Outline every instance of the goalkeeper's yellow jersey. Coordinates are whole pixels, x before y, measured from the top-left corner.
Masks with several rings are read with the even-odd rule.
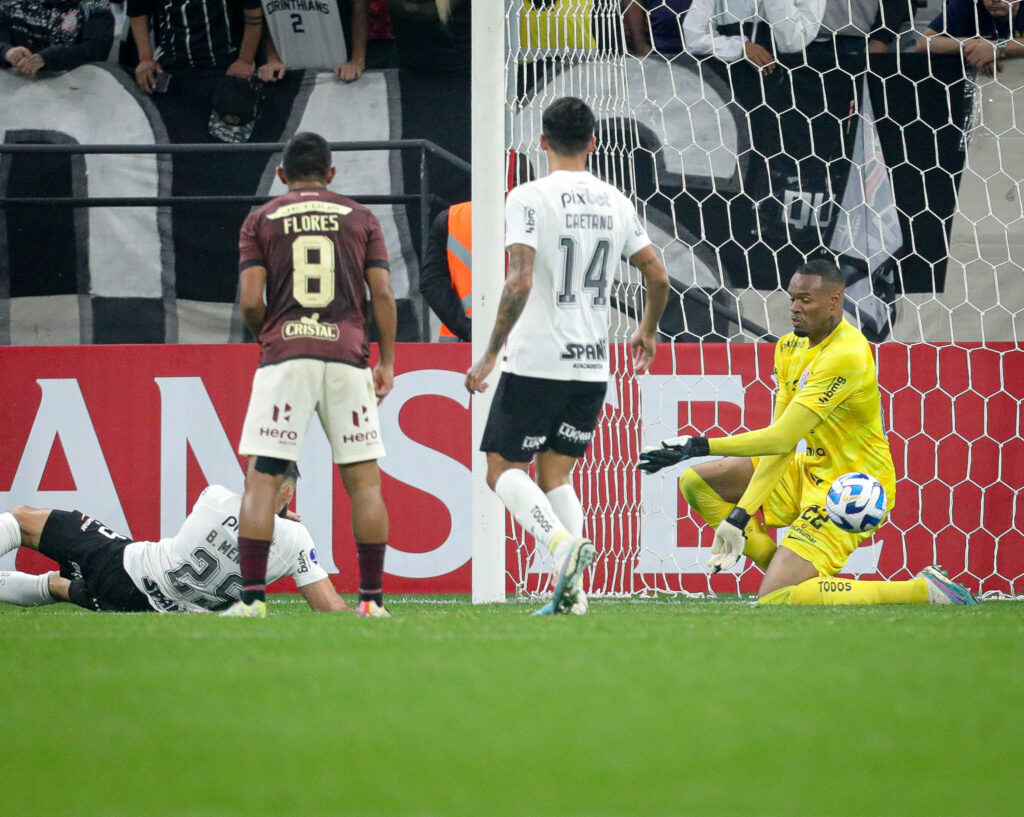
[[[789,333],[780,339],[775,350],[774,371],[777,383],[775,418],[779,417],[789,403],[794,402],[817,414],[821,422],[806,436],[807,452],[803,460],[805,475],[817,485],[827,487],[837,477],[850,471],[863,471],[878,478],[887,490],[889,509],[895,504],[895,470],[883,423],[881,398],[873,353],[865,337],[844,318],[831,334],[814,348],[808,348],[808,339]]]

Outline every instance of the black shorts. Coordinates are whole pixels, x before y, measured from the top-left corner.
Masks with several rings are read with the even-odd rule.
[[[589,446],[607,394],[607,382],[565,381],[503,373],[496,389],[481,443],[481,451],[496,452],[510,462],[530,462],[535,454],[548,449],[573,457],[582,457]]]
[[[70,580],[69,596],[74,604],[97,611],[138,612],[153,610],[146,596],[138,589],[124,569],[123,554],[125,547],[133,541],[110,530],[96,520],[77,511],[52,510],[42,531],[39,546],[40,552],[59,563],[61,576]]]

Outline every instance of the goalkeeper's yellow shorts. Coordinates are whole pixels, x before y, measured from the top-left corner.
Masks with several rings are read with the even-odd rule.
[[[833,576],[842,569],[853,552],[871,533],[847,533],[831,522],[825,511],[825,499],[832,479],[821,480],[820,485],[804,468],[805,455],[798,454],[762,507],[766,528],[790,527],[785,537],[777,544],[791,550],[814,565],[820,576]]]

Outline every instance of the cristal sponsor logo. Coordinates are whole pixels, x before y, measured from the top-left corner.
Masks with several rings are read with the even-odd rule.
[[[274,423],[283,422],[290,422],[291,417],[290,416],[291,408],[290,404],[287,403],[282,406],[274,405],[272,415],[272,420]]]
[[[332,341],[337,341],[340,336],[340,331],[337,325],[330,323],[319,323],[319,313],[315,313],[310,317],[303,317],[296,321],[286,321],[282,328],[282,336],[285,340],[304,339],[312,339]]]
[[[563,360],[592,360],[603,361],[607,359],[607,350],[606,341],[601,341],[595,344],[584,344],[572,343],[566,344],[565,348],[559,357]]]
[[[347,443],[370,442],[378,440],[379,436],[378,432],[375,430],[365,432],[359,432],[351,434],[345,434],[342,438],[343,442]]]
[[[525,220],[525,230],[528,234],[534,232],[536,225],[536,216],[534,208],[528,207],[524,208]]]
[[[827,403],[847,381],[843,376],[837,376],[832,382],[822,396],[818,400],[819,403]]]
[[[267,437],[271,439],[277,439],[293,443],[297,441],[299,434],[295,431],[291,430],[263,427],[259,427],[259,436],[263,437]]]
[[[596,194],[592,191],[588,189],[587,190],[566,192],[561,195],[561,203],[563,207],[580,204],[584,205],[603,206],[609,206],[609,197],[607,192],[603,191]]]
[[[531,510],[531,515],[537,523],[538,527],[546,533],[550,533],[552,529],[552,526],[538,506],[534,506]]]
[[[538,450],[543,446],[547,439],[546,435],[542,435],[538,436],[524,436],[521,447],[523,451]]]
[[[585,431],[574,427],[568,424],[563,422],[560,426],[557,433],[559,437],[577,443],[589,443],[593,436],[593,431]]]

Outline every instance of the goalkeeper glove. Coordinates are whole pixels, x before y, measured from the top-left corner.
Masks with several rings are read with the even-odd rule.
[[[716,529],[711,551],[712,555],[707,564],[711,573],[716,573],[722,570],[726,570],[733,566],[743,554],[746,542],[745,528],[750,519],[750,514],[741,507],[736,506],[725,519],[720,523]]]
[[[704,437],[685,435],[661,441],[660,448],[653,448],[641,452],[636,468],[652,474],[688,458],[710,456],[709,441]]]

